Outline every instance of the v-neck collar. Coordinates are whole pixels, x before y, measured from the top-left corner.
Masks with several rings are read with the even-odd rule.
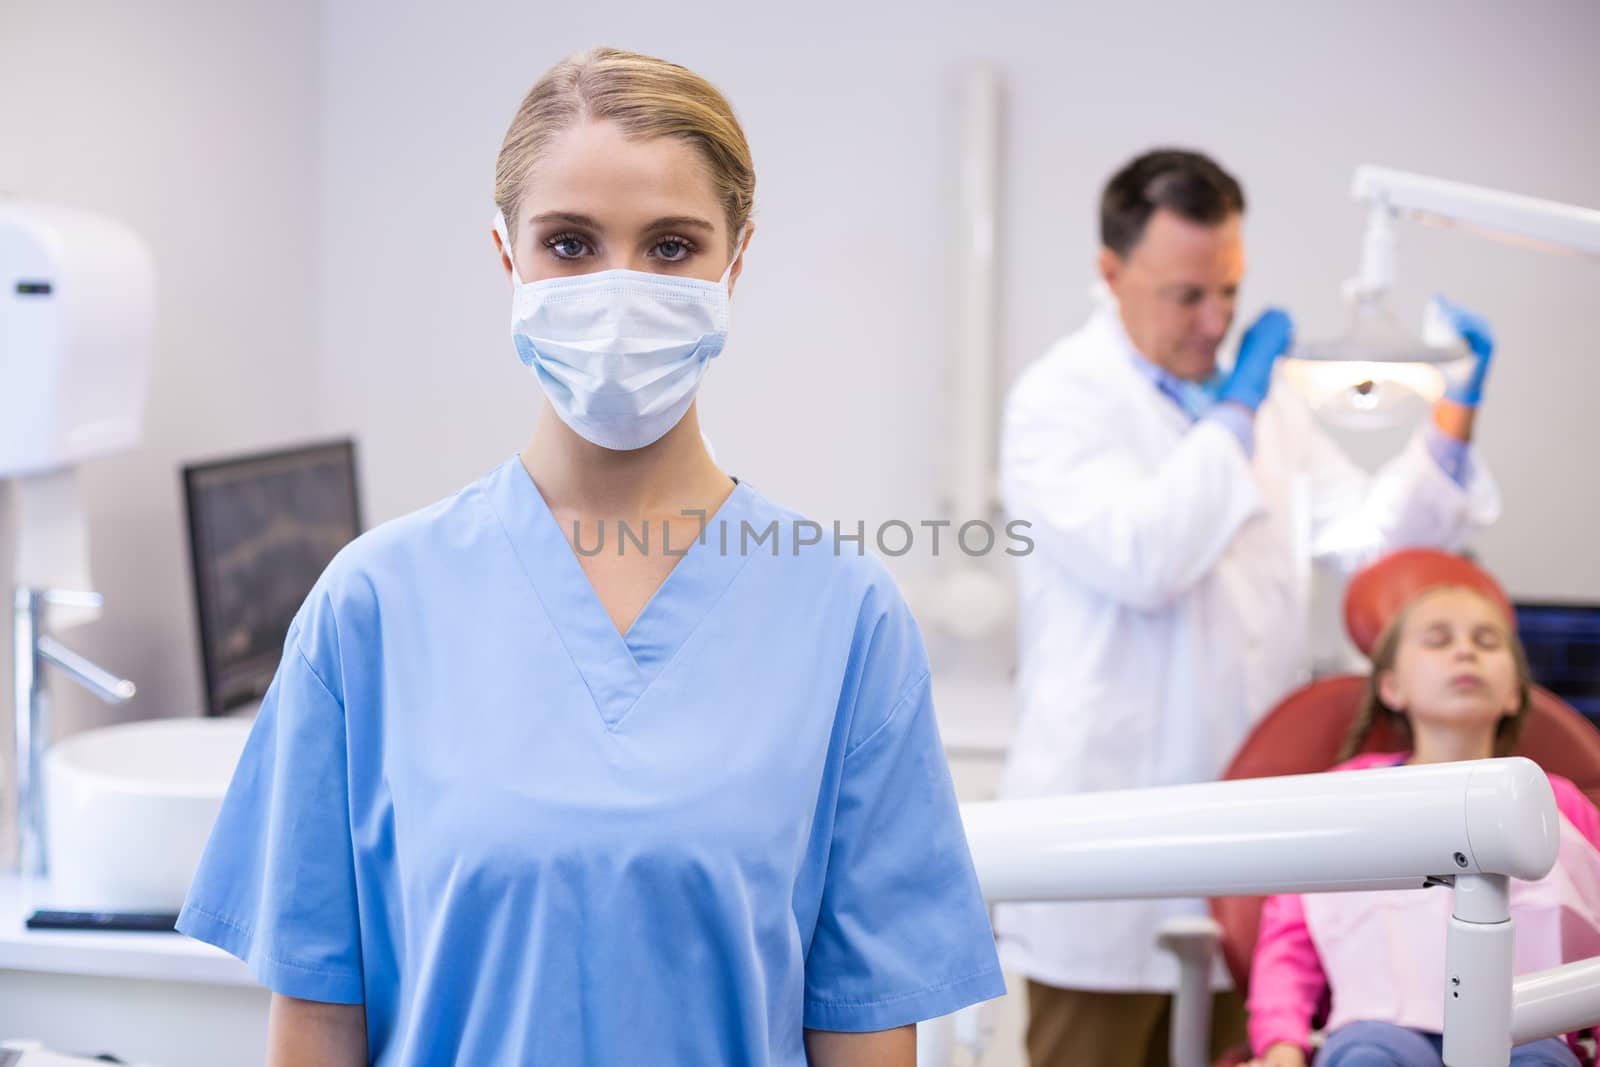
[[[608,729],[614,729],[700,624],[747,560],[746,555],[720,552],[715,524],[737,525],[751,514],[755,493],[740,481],[705,525],[706,536],[691,543],[623,635],[618,632],[550,508],[517,455],[512,457],[495,475],[489,496],[533,589],[584,680]],[[617,551],[615,534],[605,540],[603,551]],[[683,545],[673,544],[673,552],[685,551]]]

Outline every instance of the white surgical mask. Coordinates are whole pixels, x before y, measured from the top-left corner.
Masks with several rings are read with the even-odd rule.
[[[523,283],[513,262],[512,336],[521,361],[534,371],[555,412],[573,431],[593,443],[612,450],[627,451],[642,448],[658,440],[681,420],[694,398],[709,361],[723,350],[729,323],[728,283],[737,254],[718,282],[621,269]],[[502,214],[495,222],[509,260],[512,248]],[[743,228],[734,249],[742,245]]]

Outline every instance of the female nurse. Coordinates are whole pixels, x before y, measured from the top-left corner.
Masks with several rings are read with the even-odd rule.
[[[1003,992],[994,947],[937,735],[921,638],[890,578],[853,543],[807,537],[797,517],[716,467],[699,434],[695,389],[726,338],[729,302],[750,240],[754,177],[747,141],[725,98],[696,74],[662,60],[603,48],[559,63],[534,86],[515,115],[498,159],[496,241],[512,290],[514,347],[541,387],[543,407],[526,450],[445,501],[366,533],[335,558],[300,610],[179,921],[181,931],[238,955],[272,991],[269,1065],[912,1064],[915,1023]]]

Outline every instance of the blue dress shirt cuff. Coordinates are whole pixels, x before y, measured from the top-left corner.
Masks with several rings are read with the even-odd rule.
[[[1203,418],[1220,424],[1234,434],[1247,456],[1253,456],[1254,440],[1254,424],[1253,413],[1241,405],[1234,403],[1217,403],[1207,410]]]
[[[1460,486],[1465,487],[1471,479],[1472,467],[1469,444],[1446,433],[1435,426],[1429,425],[1424,433],[1424,445],[1441,470]]]

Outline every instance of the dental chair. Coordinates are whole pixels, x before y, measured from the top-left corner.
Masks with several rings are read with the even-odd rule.
[[[1357,712],[1367,676],[1352,674],[1317,679],[1290,694],[1259,721],[1222,776],[1224,780],[1316,773],[1334,766]],[[1463,585],[1482,592],[1514,617],[1509,599],[1494,578],[1463,558],[1432,549],[1408,549],[1383,557],[1354,576],[1347,587],[1344,609],[1346,630],[1359,651],[1369,655],[1390,618],[1419,591],[1441,584]],[[1600,730],[1573,707],[1543,688],[1535,687],[1517,752],[1549,771],[1572,780],[1592,800],[1600,802]],[[1264,897],[1213,898],[1209,906],[1216,925],[1196,924],[1166,930],[1161,941],[1204,983],[1214,945],[1219,945],[1236,989],[1247,990]],[[1381,726],[1369,738],[1362,751],[1396,751],[1402,742]],[[1243,1047],[1218,1062],[1217,1067],[1233,1067],[1252,1058]]]

